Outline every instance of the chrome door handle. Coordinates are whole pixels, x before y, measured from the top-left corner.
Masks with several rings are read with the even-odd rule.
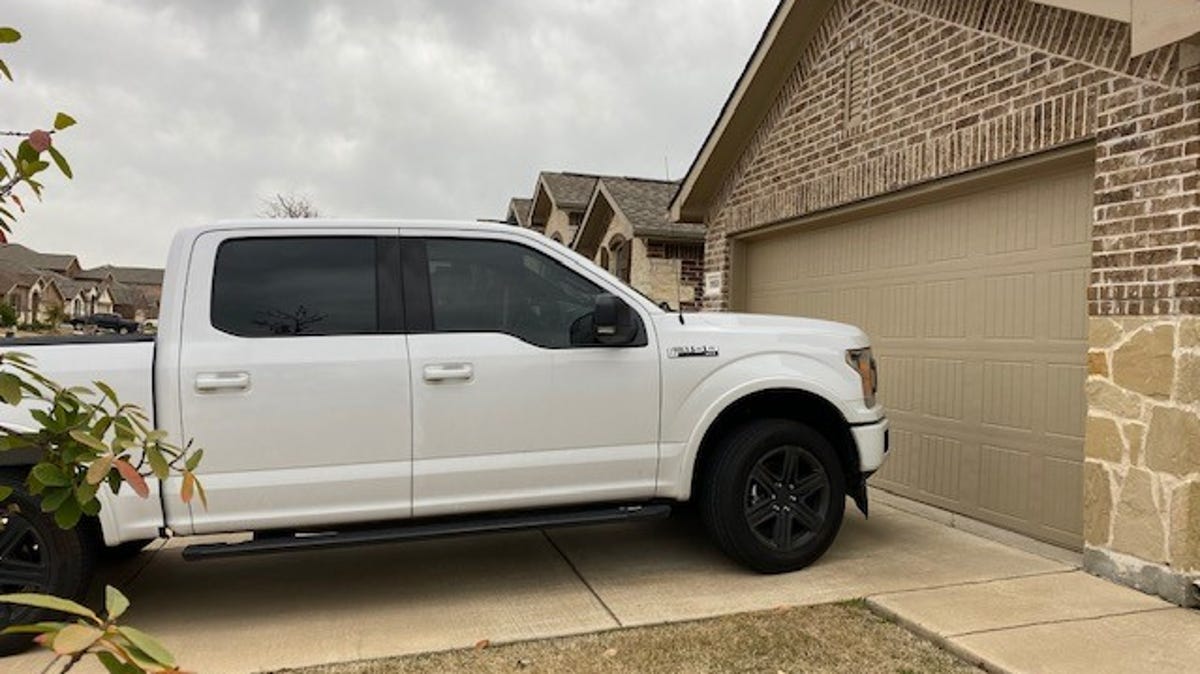
[[[227,372],[225,373],[201,373],[196,376],[195,383],[195,389],[199,392],[234,391],[248,389],[250,385],[250,374],[246,372]]]
[[[473,366],[469,363],[455,363],[451,364],[436,364],[426,365],[423,370],[423,374],[424,380],[428,382],[447,381],[467,381],[473,378]]]

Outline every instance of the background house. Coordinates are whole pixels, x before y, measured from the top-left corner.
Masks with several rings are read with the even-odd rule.
[[[673,218],[707,225],[706,270],[716,280],[707,307],[823,317],[865,326],[879,354],[882,399],[891,416],[893,457],[873,482],[887,490],[1083,552],[1085,567],[1186,605],[1198,602],[1193,584],[1200,575],[1200,81],[1200,4],[1193,2],[1105,2],[1002,0],[783,0],[672,202]]]
[[[49,323],[60,311],[66,318],[81,317],[96,313],[118,313],[124,317],[141,321],[157,317],[163,274],[161,269],[105,265],[92,269],[83,269],[75,255],[42,253],[19,244],[0,243],[0,295],[16,311],[18,324]]]
[[[571,247],[658,302],[690,311],[700,306],[704,249],[703,225],[671,221],[668,208],[679,183],[661,180],[576,173],[541,172],[531,199],[511,199],[506,222],[533,229],[566,246]]]

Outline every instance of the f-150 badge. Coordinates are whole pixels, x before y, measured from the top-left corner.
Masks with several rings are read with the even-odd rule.
[[[709,357],[716,357],[720,354],[718,348],[714,346],[674,346],[667,350],[667,358]]]

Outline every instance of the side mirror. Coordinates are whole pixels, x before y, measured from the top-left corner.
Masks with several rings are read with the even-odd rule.
[[[627,345],[632,343],[637,337],[639,333],[639,322],[633,310],[620,299],[613,295],[605,293],[596,296],[593,317],[593,338],[596,343],[607,345]]]

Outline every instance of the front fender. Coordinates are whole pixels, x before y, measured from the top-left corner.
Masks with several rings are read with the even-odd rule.
[[[821,397],[838,409],[847,420],[858,421],[865,410],[861,403],[861,384],[850,367],[831,367],[827,361],[795,353],[767,353],[748,356],[724,364],[696,382],[673,409],[664,409],[663,438],[659,477],[659,496],[684,500],[690,497],[692,477],[700,447],[706,433],[722,412],[741,399],[758,392],[774,389],[789,389],[802,391]]]

